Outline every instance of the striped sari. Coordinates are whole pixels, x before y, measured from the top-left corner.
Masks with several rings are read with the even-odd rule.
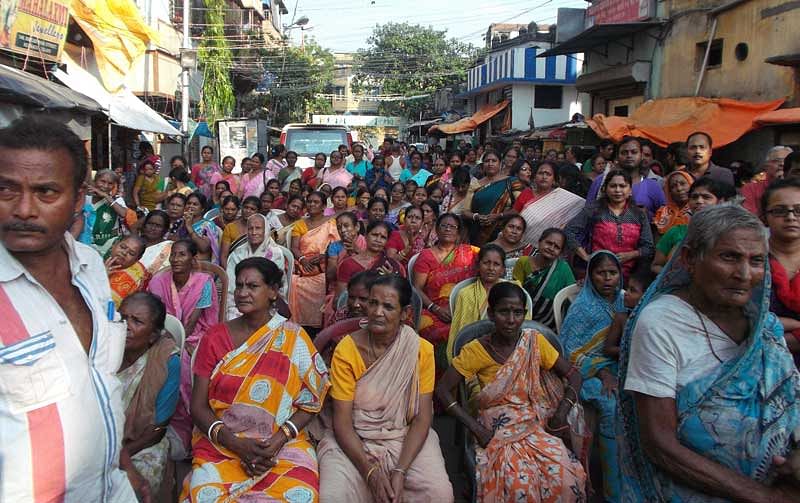
[[[208,391],[209,405],[215,416],[240,438],[269,439],[298,410],[314,414],[319,412],[329,387],[327,367],[308,336],[299,326],[275,314],[269,323],[254,333],[239,348],[232,348],[218,360],[213,347],[230,347],[230,335],[225,324],[215,326],[201,343],[194,372],[201,375],[211,368]],[[319,472],[316,454],[306,429],[301,430],[297,438],[288,441],[274,458],[276,464],[261,476],[249,477],[242,468],[241,461],[235,453],[210,441],[204,433],[195,429],[193,436],[193,470],[183,489],[181,502],[287,501],[292,502],[314,502],[319,500]]]

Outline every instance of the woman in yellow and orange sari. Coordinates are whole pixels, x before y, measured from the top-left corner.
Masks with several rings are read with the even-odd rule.
[[[329,244],[340,240],[336,225],[336,220],[323,214],[327,203],[327,196],[321,192],[313,192],[307,198],[306,205],[308,216],[293,224],[291,248],[296,261],[295,272],[291,280],[291,286],[289,294],[289,303],[293,320],[306,327],[318,328],[322,326],[326,287],[326,251]]]
[[[242,316],[210,329],[199,345],[193,371],[195,378],[192,400],[192,411],[195,428],[193,439],[193,470],[182,491],[181,502],[288,501],[315,502],[319,500],[319,470],[316,456],[305,427],[321,409],[329,384],[327,367],[304,330],[273,311],[273,303],[278,297],[283,273],[273,262],[261,257],[251,257],[240,262],[236,268],[235,303]]]
[[[146,245],[143,239],[135,235],[129,235],[115,242],[112,246],[105,264],[112,293],[112,299],[118,309],[125,298],[134,293],[145,290],[147,282],[150,276],[146,268],[140,261],[146,249]]]

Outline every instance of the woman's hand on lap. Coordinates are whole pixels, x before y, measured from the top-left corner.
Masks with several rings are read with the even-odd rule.
[[[274,465],[269,452],[260,441],[254,439],[244,438],[237,438],[235,443],[229,448],[238,455],[244,468],[246,473],[250,476],[257,476],[262,474],[268,470]]]
[[[477,441],[480,446],[485,449],[488,446],[494,435],[493,431],[479,424],[479,427],[475,435]]]
[[[452,316],[450,312],[449,306],[447,307],[435,307],[434,312],[438,318],[442,321],[446,323],[450,323],[452,319]]]
[[[368,486],[373,496],[374,500],[378,503],[393,503],[394,499],[394,493],[391,482],[381,469],[376,469],[369,478]]]
[[[405,477],[403,473],[398,472],[394,471],[396,472],[391,472],[391,485],[394,495],[392,502],[395,503],[401,503],[402,501],[404,485]]]

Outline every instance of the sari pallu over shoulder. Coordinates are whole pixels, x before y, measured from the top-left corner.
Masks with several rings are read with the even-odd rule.
[[[743,353],[722,363],[712,372],[689,383],[677,392],[678,438],[682,444],[708,459],[762,483],[770,483],[773,455],[786,455],[790,447],[792,433],[800,424],[800,379],[784,340],[782,325],[769,310],[770,273],[766,270],[762,284],[753,293],[751,303],[747,308],[752,328]],[[622,476],[622,500],[626,502],[653,501],[682,502],[705,502],[718,500],[674,481],[651,462],[642,450],[637,412],[632,392],[623,391],[630,354],[632,334],[643,308],[663,295],[673,293],[691,282],[688,272],[683,265],[680,257],[675,256],[668,263],[653,285],[648,290],[629,320],[622,338],[620,353],[620,410],[618,427]]]
[[[472,212],[484,215],[501,213],[513,206],[516,197],[513,193],[522,191],[522,183],[515,177],[509,177],[485,185],[476,190],[473,195],[470,208]],[[472,237],[471,241],[477,245],[482,245],[495,239],[499,228],[499,221],[489,226],[473,226]]]

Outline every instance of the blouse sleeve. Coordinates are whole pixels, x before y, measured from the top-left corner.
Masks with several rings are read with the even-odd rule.
[[[540,352],[540,365],[543,370],[551,370],[560,355],[556,348],[549,342],[545,336],[539,333],[537,338]]]
[[[430,251],[430,249],[424,249],[420,254],[414,265],[414,272],[423,274],[427,274],[433,269],[434,265],[433,261],[435,260],[433,255]]]
[[[529,201],[533,198],[533,194],[531,188],[525,188],[520,195],[513,205],[513,209],[518,213],[522,211],[527,203]]]
[[[465,345],[457,356],[452,361],[452,365],[467,381],[473,378],[483,369],[483,359],[481,358],[476,346],[480,344],[478,340],[473,340]]]
[[[435,375],[435,366],[433,345],[429,342],[423,339],[420,339],[419,353],[418,357],[419,361],[420,374],[419,379],[420,394],[428,394],[433,393],[434,389]]]
[[[531,271],[530,264],[530,260],[528,256],[523,256],[516,262],[513,269],[512,274],[513,279],[517,281],[522,285]]]
[[[181,367],[178,353],[171,355],[167,362],[167,376],[164,384],[158,394],[156,398],[154,422],[157,425],[162,425],[167,423],[175,412],[179,396],[180,374]]]
[[[311,413],[318,413],[322,408],[323,401],[331,385],[328,370],[322,357],[317,351],[307,333],[303,329],[298,327],[295,344],[303,349],[293,351],[292,359],[298,358],[293,362],[297,367],[302,383],[301,388],[294,401],[293,405],[299,409]]]
[[[564,230],[568,240],[568,245],[571,250],[577,250],[582,244],[587,234],[589,223],[590,225],[591,215],[594,205],[587,204],[567,225]]]
[[[303,221],[302,219],[292,226],[292,235],[293,239],[302,237],[307,231],[307,226],[304,219]]]
[[[641,258],[647,259],[653,257],[655,248],[653,238],[651,227],[647,216],[646,211],[641,211],[642,215],[640,219],[641,228],[638,249]]]
[[[192,371],[195,375],[209,379],[214,369],[218,363],[227,353],[229,349],[225,343],[228,338],[226,326],[222,324],[209,328],[205,336],[201,339],[196,351],[197,353]]]
[[[347,336],[337,345],[332,358],[330,370],[330,375],[331,389],[330,394],[333,399],[344,401],[353,401],[355,394],[356,382],[358,377],[355,369],[357,353],[357,349],[351,337]]]

